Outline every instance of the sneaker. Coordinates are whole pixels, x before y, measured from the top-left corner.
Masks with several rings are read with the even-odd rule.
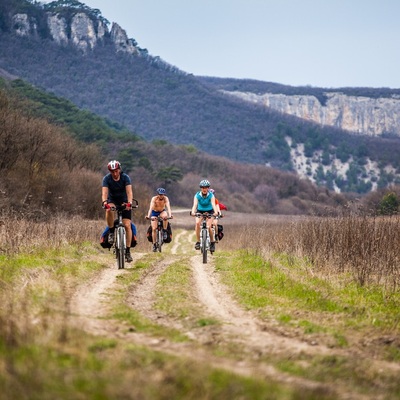
[[[195,250],[200,250],[200,242],[196,242],[195,246]]]
[[[111,246],[114,242],[114,233],[112,232],[111,231],[108,235],[108,242]]]
[[[129,263],[133,261],[133,259],[131,255],[130,250],[127,250],[125,256],[127,262]]]
[[[215,242],[211,242],[210,245],[210,252],[214,252],[215,250]]]
[[[157,245],[155,244],[153,244],[153,252],[156,252],[157,250]]]
[[[164,230],[163,233],[163,239],[164,241],[167,240],[168,236],[167,231]]]

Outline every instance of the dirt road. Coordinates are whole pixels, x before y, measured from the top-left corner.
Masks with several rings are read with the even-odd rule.
[[[221,283],[212,258],[208,264],[203,264],[199,253],[193,249],[189,258],[190,267],[193,278],[193,289],[195,301],[208,317],[219,322],[202,328],[189,330],[182,320],[169,317],[155,308],[155,291],[157,280],[169,266],[182,256],[183,248],[187,249],[187,242],[194,243],[194,238],[191,232],[183,230],[174,238],[169,252],[161,257],[129,291],[128,305],[155,323],[179,330],[191,340],[181,343],[172,342],[165,338],[161,338],[137,332],[134,328],[108,318],[110,314],[108,295],[118,288],[118,277],[129,272],[139,260],[147,258],[149,253],[134,253],[134,261],[124,270],[118,270],[113,259],[108,255],[110,259],[109,266],[91,282],[80,287],[75,293],[71,301],[71,313],[73,321],[90,333],[113,338],[122,338],[158,350],[181,357],[193,358],[213,366],[223,368],[241,375],[267,377],[302,387],[315,388],[319,387],[323,390],[337,394],[341,392],[339,398],[369,398],[356,395],[348,388],[324,384],[280,372],[267,362],[268,357],[277,356],[291,357],[300,353],[317,355],[340,354],[340,349],[333,350],[320,344],[308,343],[300,338],[294,338],[277,333],[251,312],[240,307],[231,295],[228,288]],[[241,358],[217,357],[211,349],[217,346],[235,346],[241,349]]]

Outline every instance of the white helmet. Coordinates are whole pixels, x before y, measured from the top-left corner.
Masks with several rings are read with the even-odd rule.
[[[118,160],[113,160],[108,163],[108,169],[111,171],[118,170],[116,169],[121,169],[121,165]]]

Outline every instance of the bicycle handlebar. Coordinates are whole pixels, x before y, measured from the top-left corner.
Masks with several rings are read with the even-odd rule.
[[[122,203],[124,204],[114,206],[109,208],[112,211],[122,211],[126,209],[128,203]],[[133,208],[138,208],[138,201],[136,199],[132,199],[132,203],[130,203],[130,207]]]
[[[148,220],[168,220],[173,219],[173,216],[165,218],[158,216],[153,216],[149,218],[148,216],[144,217]]]
[[[198,212],[193,214],[190,211],[190,215],[195,217],[204,218],[202,219],[209,218],[216,218],[218,219],[223,217],[223,215],[216,215],[216,216],[212,214],[206,213],[198,213]]]

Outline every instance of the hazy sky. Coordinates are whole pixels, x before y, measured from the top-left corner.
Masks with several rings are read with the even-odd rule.
[[[136,40],[141,48],[146,48],[152,56],[157,56],[186,72],[201,75],[220,77],[249,78],[297,86],[302,85],[331,88],[351,86],[400,88],[400,0],[92,0],[80,1],[86,5],[100,10],[103,16],[111,22],[117,22],[127,33],[128,37]]]

